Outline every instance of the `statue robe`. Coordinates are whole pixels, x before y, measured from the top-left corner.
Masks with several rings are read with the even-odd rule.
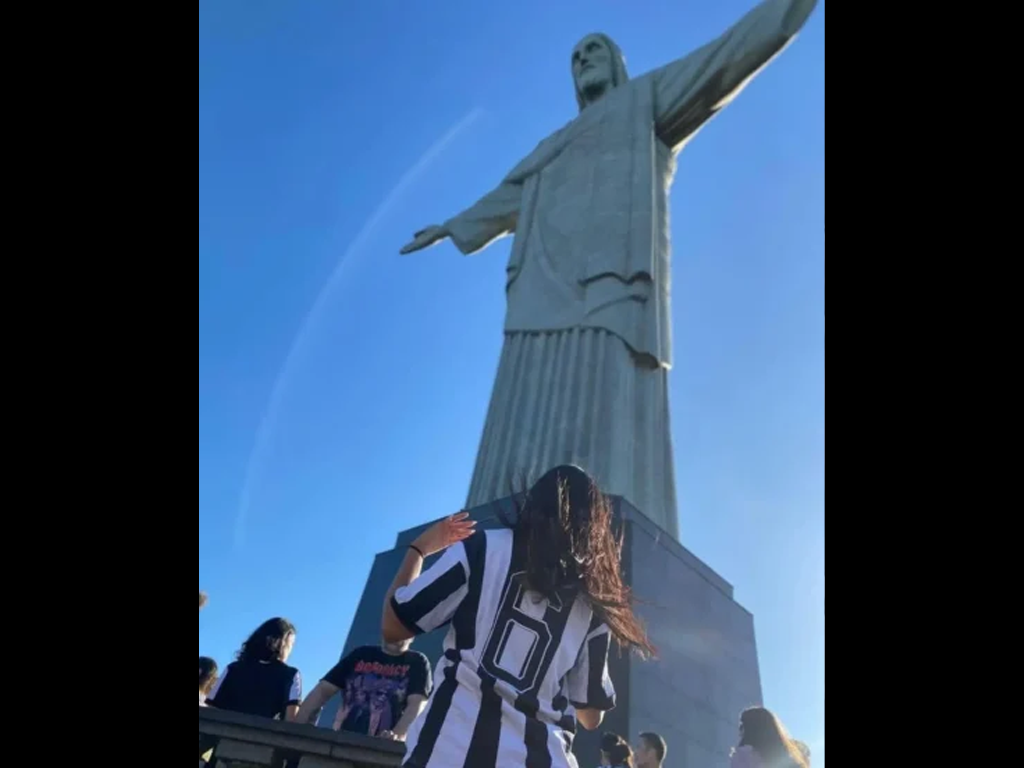
[[[458,249],[472,255],[503,235],[516,234],[508,269],[505,342],[468,500],[470,508],[508,495],[511,489],[559,464],[578,464],[592,473],[607,493],[623,496],[671,535],[679,537],[667,374],[672,365],[669,191],[676,170],[675,154],[795,37],[817,0],[766,0],[719,39],[679,61],[616,87],[536,148],[492,193],[446,224]]]

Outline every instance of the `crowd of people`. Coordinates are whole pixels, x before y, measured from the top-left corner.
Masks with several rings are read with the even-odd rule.
[[[406,768],[497,768],[544,765],[554,768],[577,768],[572,749],[577,727],[598,731],[617,700],[608,662],[612,642],[649,659],[657,653],[632,608],[632,596],[621,573],[622,540],[613,531],[611,507],[592,479],[579,467],[554,468],[529,491],[502,529],[481,532],[464,512],[433,525],[410,545],[383,605],[380,646],[358,648],[327,673],[304,699],[300,670],[287,665],[296,641],[296,628],[284,618],[270,619],[254,631],[222,674],[213,658],[200,658],[199,705],[292,722],[316,724],[327,701],[339,695],[342,703],[332,724],[334,729],[406,743]],[[738,742],[732,756],[732,768],[810,768],[807,746],[790,738],[778,718],[765,708],[752,708],[741,714]],[[669,748],[660,734],[645,732],[632,745],[618,734],[604,734],[601,743],[603,768],[662,768]],[[410,649],[414,638],[450,624],[441,660],[433,674],[426,656]],[[428,570],[423,565],[433,555],[441,555]],[[200,592],[200,611],[207,597]]]

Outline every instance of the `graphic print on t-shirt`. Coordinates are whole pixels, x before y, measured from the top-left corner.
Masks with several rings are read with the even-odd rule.
[[[409,695],[429,695],[429,666],[426,658],[420,654],[411,652],[400,656],[390,656],[375,647],[357,650],[324,679],[341,689],[342,704],[334,724],[336,730],[376,736],[395,727],[404,713]]]

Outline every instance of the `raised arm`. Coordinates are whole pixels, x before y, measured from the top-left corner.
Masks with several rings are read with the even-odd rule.
[[[468,513],[463,512],[438,522],[418,537],[408,550],[385,599],[382,621],[382,636],[387,643],[399,643],[434,630],[449,619],[465,593],[464,552],[453,551],[452,547],[468,538],[474,533],[476,522],[470,519]],[[425,574],[421,575],[424,558],[446,550],[446,554]],[[454,581],[447,577],[450,573],[456,577]]]
[[[678,148],[735,98],[757,74],[779,54],[798,33],[816,6],[818,0],[765,0],[721,37],[688,56],[651,73],[654,79],[656,120],[659,137],[671,147]]]
[[[470,208],[442,225],[430,226],[416,234],[414,240],[402,249],[401,253],[405,255],[424,249],[450,238],[463,254],[469,255],[480,251],[498,239],[513,233],[517,227],[523,187],[506,181]]]

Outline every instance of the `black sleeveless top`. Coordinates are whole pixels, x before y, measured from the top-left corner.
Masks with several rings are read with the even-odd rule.
[[[207,705],[214,708],[270,718],[284,718],[285,711],[288,706],[301,704],[302,695],[300,674],[298,670],[279,661],[262,662],[254,661],[241,661],[230,664],[207,699]]]

